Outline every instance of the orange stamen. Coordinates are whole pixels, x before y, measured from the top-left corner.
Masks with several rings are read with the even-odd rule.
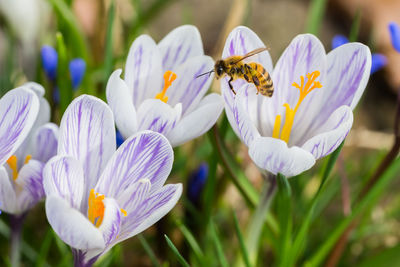
[[[162,91],[155,96],[156,99],[159,99],[164,102],[167,103],[168,99],[168,96],[165,95],[167,91],[167,89],[171,86],[172,82],[176,79],[177,75],[174,72],[170,71],[166,71],[164,74],[164,87]]]
[[[98,193],[95,193],[94,189],[91,189],[90,192],[88,202],[88,218],[96,227],[100,226],[104,217],[104,211],[105,209],[103,201],[105,198],[105,196]]]
[[[18,160],[17,156],[13,155],[7,160],[7,163],[12,171],[13,180],[15,181],[17,178],[19,173],[18,170]],[[28,154],[25,159],[24,164],[27,164],[30,160],[32,157],[32,156]]]

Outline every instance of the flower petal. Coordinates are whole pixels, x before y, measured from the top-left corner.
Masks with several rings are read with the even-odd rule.
[[[164,134],[167,134],[177,123],[180,120],[182,111],[182,104],[177,104],[174,108],[158,99],[146,99],[140,106],[137,113],[138,119],[138,131],[146,130],[150,130]]]
[[[345,138],[350,130],[353,122],[353,114],[351,108],[347,106],[342,106],[337,109],[322,126],[318,129],[318,133],[304,144],[302,148],[308,151],[313,155],[316,160],[327,155],[335,151]]]
[[[54,195],[46,197],[46,213],[48,221],[53,229],[64,242],[74,248],[83,250],[96,249],[103,249],[105,245],[102,232],[97,228],[78,210],[71,207],[66,200]]]
[[[117,198],[122,192],[141,179],[146,178],[150,180],[152,187],[152,191],[159,189],[163,185],[171,170],[173,159],[173,151],[168,141],[164,136],[155,132],[145,131],[137,134],[126,140],[119,148],[110,160],[105,169],[96,187],[95,191],[104,194],[108,197]]]
[[[44,99],[45,90],[43,86],[35,82],[28,82],[23,85],[35,92],[38,97],[40,102],[39,107],[40,105],[39,110],[35,123],[36,127],[38,127],[50,121],[50,106],[45,97]]]
[[[195,109],[207,91],[215,75],[206,75],[198,77],[201,74],[213,69],[214,62],[212,58],[208,56],[198,56],[189,59],[175,69],[177,77],[168,90],[166,94],[169,98],[167,103],[173,106],[181,102],[182,104],[183,115],[186,115]]]
[[[291,147],[289,148],[285,142],[279,139],[267,137],[262,137],[254,140],[249,147],[249,154],[251,158],[258,167],[266,170],[274,174],[280,173],[288,177],[297,175],[311,168],[315,164],[315,160],[312,154],[305,150],[296,146]]]
[[[84,176],[82,167],[80,162],[76,159],[72,157],[66,156],[56,156],[51,159],[45,166],[43,173],[43,185],[45,192],[47,196],[56,195],[64,199],[68,202],[70,206],[76,209],[80,209],[83,197],[84,191]]]
[[[27,136],[36,118],[39,108],[39,100],[34,92],[24,87],[20,87],[12,90],[5,94],[0,100],[0,165],[3,165],[6,161],[16,150],[22,143]]]
[[[123,221],[123,225],[120,236],[118,238],[119,242],[133,236],[138,234],[151,226],[159,220],[171,210],[176,204],[180,197],[182,193],[182,184],[169,184],[164,186],[155,192],[149,197],[140,204],[135,211],[131,212]]]
[[[172,146],[175,147],[200,136],[206,132],[215,124],[219,117],[222,111],[223,107],[223,101],[220,95],[214,93],[208,95],[202,99],[197,108],[192,112],[183,117],[167,136]]]
[[[12,214],[18,213],[17,206],[17,198],[11,179],[10,179],[6,170],[2,165],[0,168],[0,210]]]
[[[168,34],[159,42],[158,47],[161,53],[163,69],[166,70],[174,70],[178,66],[190,58],[204,54],[203,49],[200,33],[196,27],[191,25],[184,25],[176,28]]]
[[[58,138],[59,133],[59,129],[57,125],[53,123],[47,123],[42,126],[38,128],[35,135],[33,139],[33,149],[32,158],[40,161],[46,163],[49,159],[57,154]]]
[[[120,194],[116,198],[121,207],[126,210],[128,214],[134,211],[143,200],[147,197],[150,192],[151,187],[151,183],[149,179],[145,178],[134,183],[129,186]]]
[[[103,220],[99,228],[103,235],[104,243],[105,241],[105,246],[107,246],[113,241],[114,241],[120,232],[121,224],[121,211],[119,206],[115,199],[111,198],[105,198],[105,200],[103,201],[105,208]]]
[[[125,68],[125,81],[129,89],[135,107],[138,107],[142,101],[148,98],[153,98],[162,88],[163,83],[162,74],[163,75],[160,51],[151,37],[147,35],[141,35],[133,42],[128,55]]]
[[[26,211],[32,208],[39,201],[46,195],[43,188],[43,181],[42,174],[44,165],[42,162],[32,159],[22,167],[15,182],[22,189],[18,196],[18,200],[19,210],[21,213]]]
[[[114,115],[115,122],[120,132],[126,139],[137,131],[137,121],[136,110],[133,104],[130,92],[125,82],[120,78],[121,70],[119,69],[112,73],[108,81],[106,91],[107,101]]]
[[[99,99],[88,95],[82,95],[74,100],[69,106],[63,115],[60,127],[60,133],[58,151],[58,155],[68,155],[77,159],[82,165],[84,173],[86,189],[84,190],[87,196],[90,189],[94,187],[107,162],[115,151],[116,147],[115,127],[111,109],[105,103]]]

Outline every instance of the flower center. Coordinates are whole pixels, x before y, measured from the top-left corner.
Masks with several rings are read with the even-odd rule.
[[[18,175],[18,160],[17,156],[13,155],[7,160],[7,163],[12,171],[13,180],[15,181],[17,179]],[[27,164],[32,157],[31,155],[27,155],[25,159],[24,164]]]
[[[164,87],[162,91],[155,96],[156,99],[159,99],[164,102],[167,103],[168,99],[168,96],[165,95],[167,90],[171,85],[174,80],[175,80],[177,76],[174,72],[170,71],[166,71],[164,74]]]
[[[91,188],[88,201],[88,218],[96,227],[100,226],[103,220],[104,216],[105,207],[103,202],[105,198],[105,196],[95,192],[93,188],[92,190]],[[127,216],[127,212],[123,209],[120,209],[124,216]]]
[[[301,84],[299,85],[295,82],[291,85],[295,87],[300,91],[299,99],[294,109],[291,108],[287,102],[284,105],[286,113],[284,125],[281,130],[281,122],[282,116],[277,114],[275,121],[273,130],[272,137],[280,139],[288,143],[290,136],[295,116],[296,112],[297,112],[300,105],[307,95],[312,91],[317,88],[323,87],[319,81],[315,81],[320,75],[320,71],[315,71],[311,73],[306,74],[307,80],[306,84],[305,81],[304,76],[300,76]]]

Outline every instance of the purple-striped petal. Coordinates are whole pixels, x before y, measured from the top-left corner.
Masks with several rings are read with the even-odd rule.
[[[297,175],[311,168],[315,164],[315,160],[312,154],[305,150],[295,146],[289,148],[285,142],[279,139],[268,137],[262,137],[254,140],[249,147],[249,154],[251,158],[258,167],[274,174],[280,173],[288,177]]]
[[[122,216],[120,208],[118,204],[115,200],[116,199],[109,198],[105,198],[103,202],[105,208],[103,220],[99,228],[103,235],[104,243],[105,241],[105,246],[107,246],[113,241],[114,241],[120,232],[121,224],[121,216]]]
[[[213,65],[214,63],[211,57],[207,56],[198,56],[189,59],[179,66],[174,70],[178,76],[166,93],[168,97],[168,101],[167,103],[173,106],[179,103],[182,103],[183,116],[189,113],[195,109],[207,91],[215,75],[205,75],[198,77],[201,74],[209,71],[213,69]]]
[[[159,220],[173,208],[176,204],[180,197],[182,193],[182,184],[169,184],[164,186],[155,192],[141,203],[137,208],[126,217],[124,218],[123,225],[120,236],[118,238],[119,242],[123,240],[138,234],[151,226]]]
[[[127,211],[128,214],[132,213],[145,199],[148,195],[150,193],[151,187],[151,183],[149,179],[145,178],[141,179],[135,183],[126,188],[122,193],[118,195],[116,199],[122,208]]]
[[[127,86],[125,82],[120,78],[121,70],[119,69],[112,73],[108,81],[106,91],[107,101],[114,115],[115,122],[120,132],[125,139],[132,135],[137,131],[137,118],[135,106],[133,104],[131,95]]]
[[[39,108],[39,101],[35,93],[29,89],[22,87],[14,89],[5,94],[0,100],[0,165],[3,165],[6,161],[17,149],[22,143],[27,136],[36,118]]]
[[[353,122],[353,114],[351,108],[347,106],[342,106],[336,110],[322,126],[318,129],[318,133],[304,144],[302,148],[308,151],[313,154],[314,158],[318,159],[327,155],[335,151],[345,138],[350,130]]]
[[[149,130],[161,133],[165,135],[178,123],[181,117],[182,110],[182,106],[179,102],[174,108],[158,99],[148,99],[143,102],[139,108],[137,113],[138,119],[138,131]]]
[[[43,188],[43,182],[42,173],[44,165],[42,162],[32,159],[22,167],[15,182],[22,190],[19,192],[18,199],[19,212],[24,212],[32,208],[39,201],[46,195]]]
[[[40,161],[46,163],[49,159],[57,154],[58,138],[59,133],[59,129],[57,125],[53,123],[48,123],[38,128],[33,138],[33,149],[32,158]]]
[[[55,195],[64,199],[68,202],[70,206],[76,209],[80,209],[84,194],[85,186],[84,176],[81,164],[78,160],[72,157],[66,156],[56,156],[49,161],[45,166],[43,173],[43,186],[47,197],[53,195]]]
[[[158,47],[160,51],[162,59],[162,64],[164,71],[169,70],[174,70],[178,66],[183,63],[187,60],[192,57],[199,56],[204,54],[203,49],[200,33],[196,27],[191,25],[184,25],[176,28],[167,35],[159,42]]]
[[[46,213],[49,223],[58,236],[67,244],[73,248],[82,250],[97,249],[102,249],[106,246],[103,237],[102,232],[91,223],[79,210],[72,208],[66,200],[55,195],[51,195],[46,198]]]
[[[159,189],[163,185],[171,170],[173,159],[173,151],[167,139],[163,136],[155,132],[145,131],[137,134],[131,137],[124,142],[113,156],[107,165],[96,187],[95,191],[104,194],[108,197],[116,198],[125,190],[133,184],[142,179],[146,178],[150,180],[152,187],[152,191]]]
[[[111,109],[105,103],[99,99],[88,95],[82,95],[74,100],[69,106],[63,115],[60,127],[60,132],[58,150],[58,155],[68,155],[77,159],[82,164],[85,180],[85,193],[87,197],[90,189],[94,187],[107,162],[115,151],[116,147],[115,128]]]
[[[125,68],[125,81],[129,89],[135,107],[138,107],[142,101],[148,98],[153,98],[161,90],[163,85],[161,56],[158,47],[150,36],[146,35],[141,35],[133,42],[128,55]]]
[[[17,198],[16,193],[13,186],[13,182],[8,175],[8,174],[6,170],[3,166],[0,166],[0,210],[1,210],[8,213],[14,214],[18,212],[17,203]]]
[[[180,120],[176,126],[167,134],[167,137],[173,147],[175,147],[200,136],[206,132],[215,124],[219,117],[222,111],[223,107],[223,101],[221,96],[214,93],[210,94],[203,98],[195,110],[188,114]]]

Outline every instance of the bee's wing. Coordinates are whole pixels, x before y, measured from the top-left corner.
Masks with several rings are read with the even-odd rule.
[[[268,50],[268,48],[264,47],[260,48],[259,48],[249,52],[234,62],[235,63],[237,63],[247,58],[262,52]]]

